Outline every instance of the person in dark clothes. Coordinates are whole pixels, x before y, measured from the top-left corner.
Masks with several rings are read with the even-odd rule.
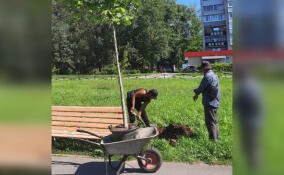
[[[148,91],[146,89],[140,88],[142,89],[138,89],[127,92],[127,106],[129,115],[130,123],[134,123],[135,121],[135,114],[134,116],[135,108],[138,112],[138,117],[140,120],[142,116],[142,118],[147,127],[151,126],[151,124],[149,120],[145,108],[146,110],[146,106],[150,103],[152,99],[157,99],[158,93],[159,92],[155,89],[152,89]]]
[[[209,134],[209,139],[218,142],[219,138],[218,117],[217,111],[219,107],[220,103],[220,93],[219,80],[217,75],[211,70],[211,66],[209,62],[207,61],[203,61],[201,65],[201,69],[204,74],[204,76],[198,88],[193,90],[195,94],[193,98],[195,102],[198,98],[198,94],[202,93],[202,103],[204,107],[205,117],[205,121]]]

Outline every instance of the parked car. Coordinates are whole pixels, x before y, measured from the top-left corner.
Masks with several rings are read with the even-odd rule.
[[[197,67],[193,66],[190,66],[186,67],[184,70],[183,68],[183,73],[189,73],[198,72],[198,71]]]

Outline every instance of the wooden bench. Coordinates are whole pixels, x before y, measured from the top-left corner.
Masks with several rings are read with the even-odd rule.
[[[52,106],[52,137],[56,137],[63,138],[69,137],[85,139],[98,139],[93,136],[83,133],[78,132],[75,130],[80,129],[96,133],[96,134],[104,136],[110,134],[108,127],[110,125],[117,126],[115,125],[123,124],[123,116],[121,107],[91,107],[69,106]]]

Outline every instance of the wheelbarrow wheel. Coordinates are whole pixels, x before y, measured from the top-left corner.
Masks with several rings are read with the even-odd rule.
[[[137,157],[138,164],[141,169],[148,173],[153,173],[157,171],[161,167],[162,161],[162,157],[160,153],[157,149],[153,147],[149,147],[141,152],[140,155],[141,157],[145,158],[145,159],[140,159],[142,158]],[[145,160],[146,159],[147,159],[147,161]]]

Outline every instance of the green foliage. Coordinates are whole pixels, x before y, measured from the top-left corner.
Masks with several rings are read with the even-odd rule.
[[[186,6],[177,4],[173,1],[153,0],[146,1],[142,0],[104,1],[72,0],[52,0],[52,55],[53,53],[52,65],[58,69],[57,74],[90,74],[96,72],[100,72],[102,68],[113,63],[114,47],[113,35],[109,23],[113,22],[116,24],[126,24],[115,26],[119,37],[117,38],[120,64],[124,70],[138,70],[141,72],[152,72],[157,70],[162,65],[175,64],[178,69],[183,62],[183,55],[185,51],[195,51],[199,50],[202,42],[202,37],[200,37],[201,27],[201,23],[198,19],[196,10],[192,7],[188,8]],[[105,6],[104,3],[110,3]]]
[[[232,72],[232,63],[215,63],[211,65],[213,70],[217,72]]]
[[[108,74],[109,75],[113,74],[117,74],[117,70],[115,65],[113,64],[109,65],[108,65],[104,67],[101,71],[102,74]]]
[[[66,26],[64,22],[64,16],[66,15],[66,11],[62,9],[61,5],[56,3],[56,1],[52,1],[52,9],[55,15],[53,16],[52,23],[52,31],[51,44],[51,48],[53,56],[52,62],[52,72],[54,73],[65,74],[74,73],[74,59],[73,61],[74,55],[74,51],[70,40],[70,36],[68,32],[68,30],[66,30]]]
[[[111,23],[115,23],[118,25],[122,24],[126,25],[130,25],[131,24],[131,20],[134,18],[134,14],[135,10],[139,4],[137,0],[102,0],[98,1],[82,0],[57,0],[66,4],[69,9],[72,9],[72,12],[73,18],[79,20],[82,15],[89,14],[90,16],[90,21],[93,22],[101,22],[110,24]]]
[[[231,72],[233,71],[232,69],[232,65],[233,67],[232,63],[213,63],[215,64],[211,64],[212,70],[216,72],[220,72],[223,73],[227,72]],[[198,69],[200,70],[200,65],[198,65]]]
[[[171,145],[165,139],[153,139],[150,144],[156,147],[161,151],[164,160],[173,161],[185,161],[189,162],[198,161],[203,161],[209,163],[232,163],[232,78],[220,78],[221,94],[221,105],[218,110],[218,114],[220,133],[220,142],[217,144],[208,140],[208,133],[205,125],[203,108],[200,97],[195,103],[192,99],[193,95],[193,89],[199,85],[201,78],[189,79],[142,79],[136,80],[134,79],[124,80],[124,88],[125,92],[142,87],[148,89],[156,88],[159,92],[158,99],[151,102],[147,107],[147,113],[151,122],[159,126],[166,126],[171,123],[188,125],[192,129],[196,136],[191,138],[180,137],[179,141],[175,144]],[[68,80],[52,81],[52,105],[104,106],[120,106],[119,88],[117,85],[117,80]],[[69,148],[70,151],[79,151],[83,150],[84,146],[76,148],[64,143],[65,146],[55,145],[52,151],[65,150]],[[91,152],[87,147],[85,152]]]
[[[123,72],[122,70],[123,74],[139,74],[141,72],[138,70],[123,70]]]
[[[52,66],[51,73],[52,71],[52,75],[57,74],[58,74],[58,69],[54,66]]]
[[[202,50],[203,48],[202,43],[203,45],[202,38],[202,27],[201,22],[198,18],[197,16],[193,16],[191,21],[190,22],[190,40],[189,40],[187,49],[184,51],[189,52],[203,51]]]

